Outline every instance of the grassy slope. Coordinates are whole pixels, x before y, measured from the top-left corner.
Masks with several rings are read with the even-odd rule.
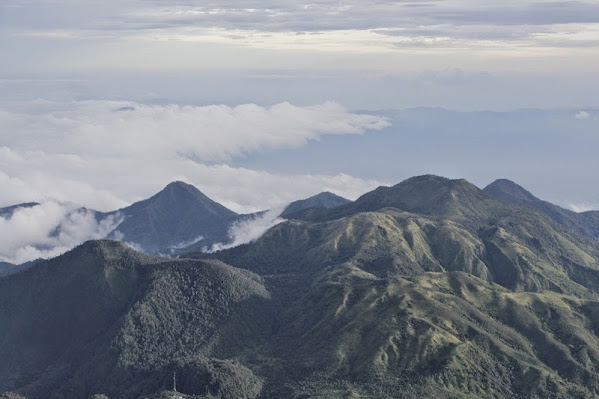
[[[549,202],[541,200],[514,182],[504,179],[499,179],[485,187],[483,191],[493,197],[510,203],[526,205],[536,209],[548,216],[557,223],[584,236],[599,239],[599,211],[590,211],[578,213],[567,209],[562,208]]]
[[[589,397],[598,389],[594,366],[599,359],[599,340],[596,335],[598,303],[553,293],[515,293],[460,272],[442,273],[427,273],[411,278],[372,279],[348,268],[343,271],[325,272],[316,281],[313,288],[289,314],[290,330],[295,333],[287,338],[302,343],[288,354],[294,362],[293,391],[295,395],[321,396],[324,392],[395,397],[433,394],[451,397]],[[313,309],[309,315],[300,310],[306,308]]]
[[[457,222],[404,212],[387,208],[380,211],[360,213],[334,220],[322,222],[289,221],[270,230],[255,243],[214,255],[226,262],[264,274],[287,273],[313,273],[326,267],[347,263],[377,277],[396,275],[413,275],[428,271],[463,271],[514,290],[525,291],[551,290],[589,298],[595,297],[594,290],[599,288],[597,277],[598,264],[595,248],[577,243],[541,218],[521,218],[517,225],[511,219],[499,220],[493,225],[484,226],[474,232],[465,229]]]

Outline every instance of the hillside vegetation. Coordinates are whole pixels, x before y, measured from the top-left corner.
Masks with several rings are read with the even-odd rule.
[[[87,398],[96,393],[112,398],[170,397],[173,371],[177,373],[177,387],[183,397],[260,398],[593,398],[599,396],[599,243],[559,223],[534,207],[494,199],[465,181],[423,175],[387,188],[380,188],[349,204],[327,209],[310,208],[293,214],[293,218],[272,228],[255,242],[212,254],[192,253],[185,259],[148,257],[112,241],[89,242],[56,259],[37,263],[29,269],[0,279],[0,358],[0,389],[31,398]]]

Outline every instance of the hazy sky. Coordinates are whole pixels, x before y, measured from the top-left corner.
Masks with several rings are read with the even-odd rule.
[[[374,0],[346,1],[210,1],[110,0],[96,1],[56,0],[3,0],[0,4],[0,72],[3,97],[37,98],[69,100],[73,97],[86,99],[161,100],[191,103],[273,103],[288,101],[298,104],[311,104],[333,100],[355,109],[404,108],[418,106],[440,106],[456,109],[514,109],[528,107],[585,107],[598,105],[599,79],[595,71],[599,61],[599,1],[474,0],[388,1]]]
[[[70,201],[103,210],[113,209],[151,195],[173,179],[187,180],[236,211],[251,211],[274,206],[327,189],[352,198],[381,184],[391,184],[416,174],[427,173],[466,178],[482,186],[501,176],[516,180],[541,197],[578,209],[599,208],[596,152],[599,142],[599,5],[598,1],[462,0],[258,1],[66,0],[2,0],[0,8],[0,207],[22,201]]]

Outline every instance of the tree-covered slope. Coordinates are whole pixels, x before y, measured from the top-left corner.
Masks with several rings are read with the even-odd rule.
[[[13,269],[15,265],[11,264],[12,263],[4,262],[0,261],[0,276],[4,274],[8,273]]]
[[[37,264],[29,270],[0,279],[0,359],[0,390],[12,390],[31,398],[85,398],[94,393],[104,393],[112,397],[137,397],[167,388],[174,370],[180,372],[181,386],[193,393],[201,394],[234,391],[246,391],[245,385],[252,385],[246,397],[253,397],[259,392],[262,382],[250,371],[237,363],[212,357],[228,325],[248,302],[264,300],[269,296],[258,275],[216,262],[184,261],[146,257],[116,241],[89,242],[58,258]]]
[[[553,293],[515,293],[497,285],[487,283],[461,272],[427,273],[409,278],[405,277],[378,279],[349,267],[324,272],[314,283],[310,290],[287,315],[291,333],[285,339],[298,341],[299,347],[284,353],[293,359],[294,366],[290,384],[294,397],[343,397],[350,394],[368,397],[450,397],[492,398],[525,397],[595,397],[598,387],[596,365],[599,360],[599,339],[596,334],[599,303]]]

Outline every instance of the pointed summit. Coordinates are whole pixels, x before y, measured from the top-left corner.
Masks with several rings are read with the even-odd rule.
[[[138,246],[146,252],[167,252],[169,248],[181,246],[186,243],[199,242],[202,238],[219,239],[226,238],[228,229],[232,221],[239,217],[236,213],[209,198],[194,186],[180,181],[176,181],[169,184],[162,190],[148,199],[135,203],[130,206],[119,211],[125,219],[110,236]]]
[[[126,212],[137,211],[141,209],[156,208],[156,209],[167,206],[200,206],[209,213],[223,217],[235,217],[237,214],[218,203],[212,200],[193,185],[180,181],[176,181],[170,183],[162,190],[148,199],[136,203],[122,210]]]

